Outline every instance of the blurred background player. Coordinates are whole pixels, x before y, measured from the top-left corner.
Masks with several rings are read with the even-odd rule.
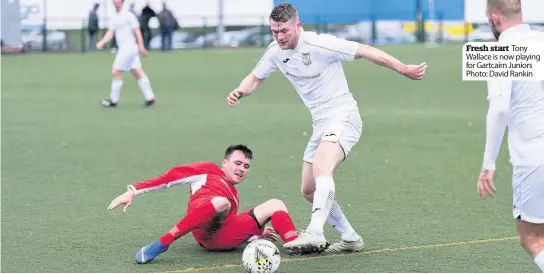
[[[148,77],[142,69],[139,54],[147,56],[147,51],[144,46],[139,24],[135,15],[129,11],[123,8],[123,0],[113,0],[116,12],[111,19],[109,30],[101,41],[96,45],[99,50],[110,40],[115,36],[118,46],[118,50],[114,62],[112,70],[113,77],[110,94],[110,98],[100,102],[103,107],[116,107],[119,101],[121,91],[123,84],[122,76],[124,71],[131,71],[138,81],[138,85],[142,92],[145,98],[145,106],[150,106],[155,103],[155,96],[151,87],[150,82]]]
[[[411,79],[422,80],[426,67],[425,63],[418,65],[406,65],[384,52],[373,47],[342,39],[329,35],[321,35],[303,30],[297,11],[291,4],[283,3],[276,6],[270,14],[271,29],[275,40],[268,46],[263,56],[254,69],[227,98],[228,104],[233,107],[241,97],[251,95],[258,86],[273,72],[279,69],[293,85],[306,106],[310,109],[313,121],[313,133],[304,153],[302,173],[302,194],[308,201],[313,203],[311,220],[306,231],[295,240],[285,244],[285,248],[292,251],[321,252],[328,244],[324,235],[324,223],[329,222],[341,235],[341,241],[329,247],[326,252],[357,251],[363,249],[363,240],[351,226],[335,199],[335,183],[333,179],[333,172],[346,157],[355,144],[359,141],[362,130],[362,123],[357,103],[349,89],[341,62],[364,57],[379,65],[387,67]]]
[[[493,180],[496,167],[495,162],[498,155],[506,127],[509,127],[508,142],[510,161],[513,166],[512,184],[513,188],[513,212],[522,247],[534,258],[534,261],[544,273],[544,81],[509,81],[500,79],[500,81],[488,81],[488,97],[489,105],[486,124],[486,142],[483,160],[483,167],[477,185],[478,194],[484,199],[488,193],[491,197],[496,190]],[[503,43],[544,42],[544,33],[531,30],[529,25],[523,23],[522,13],[520,0],[487,0],[487,16],[496,40]]]
[[[178,185],[190,184],[190,196],[186,216],[168,232],[161,236],[159,240],[144,247],[136,254],[136,262],[145,264],[167,250],[174,241],[187,233],[192,232],[194,238],[199,245],[210,250],[231,250],[252,238],[258,237],[275,239],[277,234],[286,242],[296,239],[298,234],[285,205],[282,201],[274,199],[268,201],[242,213],[236,214],[240,203],[237,190],[235,186],[243,181],[246,177],[250,167],[250,162],[253,157],[252,151],[244,145],[232,145],[227,148],[220,167],[213,162],[199,162],[175,167],[157,177],[133,184],[128,186],[128,191],[114,199],[106,209],[110,210],[124,203],[124,212],[132,203],[133,198],[137,195],[148,192]],[[270,221],[274,229],[263,227]]]

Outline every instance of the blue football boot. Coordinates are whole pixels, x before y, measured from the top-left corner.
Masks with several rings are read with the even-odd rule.
[[[160,254],[163,253],[168,250],[169,246],[164,246],[160,241],[156,241],[146,246],[145,246],[138,251],[136,255],[136,262],[139,264],[143,264],[147,263],[151,261]]]

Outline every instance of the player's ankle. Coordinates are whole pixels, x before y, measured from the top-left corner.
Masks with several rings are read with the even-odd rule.
[[[353,230],[354,231],[345,232],[347,233],[342,233],[341,238],[341,239],[345,241],[350,242],[358,241],[361,237]]]
[[[173,243],[175,239],[174,235],[173,235],[169,232],[167,232],[159,238],[159,240],[162,244],[164,246],[168,246]]]

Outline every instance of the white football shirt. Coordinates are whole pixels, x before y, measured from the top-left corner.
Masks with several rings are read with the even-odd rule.
[[[483,167],[487,169],[495,169],[495,162],[499,152],[506,126],[508,127],[508,145],[511,163],[516,166],[535,166],[544,165],[544,81],[488,81],[488,91],[489,109],[487,117],[487,130],[486,145],[484,156]],[[499,42],[535,42],[544,43],[544,33],[531,30],[529,25],[523,24],[508,29],[500,35]]]
[[[296,90],[303,102],[310,110],[314,121],[329,117],[339,112],[358,111],[357,103],[349,90],[348,85],[341,61],[353,61],[358,47],[358,43],[324,34],[302,31],[296,47],[292,50],[282,50],[275,40],[269,45],[260,61],[253,70],[253,74],[260,79],[265,79],[276,70],[280,70],[290,82]]]
[[[137,47],[137,42],[136,37],[134,31],[135,28],[139,28],[139,22],[134,14],[125,10],[123,10],[114,14],[111,21],[109,29],[115,32],[115,38],[119,49],[128,48],[132,48]]]

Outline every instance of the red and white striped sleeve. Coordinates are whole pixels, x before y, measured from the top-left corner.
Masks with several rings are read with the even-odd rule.
[[[129,185],[128,186],[128,190],[132,189],[136,195],[142,194],[144,193],[162,189],[167,188],[178,185],[182,185],[201,182],[206,181],[207,176],[206,172],[199,168],[199,164],[197,163],[186,165],[182,165],[174,167],[162,174],[156,177],[146,180]]]

